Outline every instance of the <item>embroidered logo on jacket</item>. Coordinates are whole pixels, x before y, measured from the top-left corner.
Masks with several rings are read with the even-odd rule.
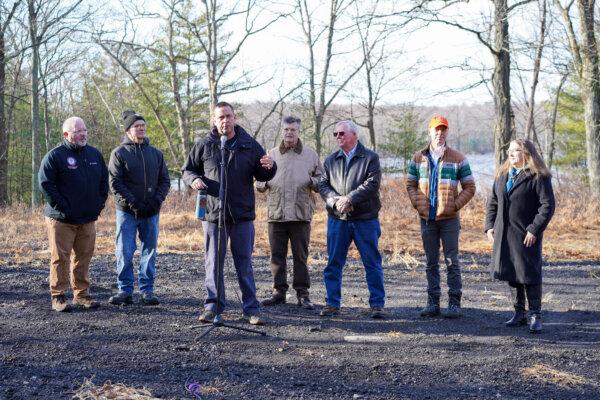
[[[73,157],[69,157],[67,158],[68,168],[71,169],[77,169],[78,167],[76,159]]]

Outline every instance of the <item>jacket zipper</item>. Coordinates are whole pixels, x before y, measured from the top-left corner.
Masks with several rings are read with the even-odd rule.
[[[140,155],[141,154],[143,168],[144,184],[143,200],[145,203],[146,199],[147,185],[146,168],[145,161],[143,153],[143,149],[141,144],[139,144]],[[138,145],[138,144],[136,144],[136,148]]]

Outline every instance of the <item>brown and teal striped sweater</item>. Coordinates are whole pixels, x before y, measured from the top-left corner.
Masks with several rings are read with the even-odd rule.
[[[460,209],[474,196],[476,189],[475,182],[468,162],[464,155],[446,145],[444,152],[439,160],[438,173],[436,221],[456,217]],[[429,171],[430,167],[427,154],[429,150],[429,143],[426,148],[416,152],[409,165],[406,184],[411,203],[422,218],[428,219],[430,206],[429,199]],[[460,193],[458,187],[459,182],[461,187]]]

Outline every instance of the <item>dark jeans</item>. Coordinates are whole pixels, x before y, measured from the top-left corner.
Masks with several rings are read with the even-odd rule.
[[[382,258],[378,248],[378,241],[381,234],[379,219],[345,221],[329,216],[328,221],[327,239],[328,261],[323,273],[326,290],[326,304],[335,307],[340,308],[341,301],[342,272],[345,265],[350,244],[354,242],[360,254],[365,269],[367,285],[370,293],[369,302],[370,307],[383,307],[385,302],[384,277],[382,267]]]
[[[293,258],[293,287],[296,291],[298,298],[309,297],[310,278],[307,263],[309,242],[310,240],[310,222],[302,221],[292,221],[288,222],[268,222],[268,231],[271,254],[271,258],[270,262],[272,274],[274,279],[274,289],[276,294],[283,294],[288,290],[286,261],[288,249],[288,242],[291,243],[291,247]]]
[[[541,314],[542,296],[542,284],[522,284],[514,282],[508,282],[511,289],[513,300],[513,304],[516,311],[524,312],[526,309],[526,298],[529,305],[529,314]]]
[[[462,282],[459,262],[458,257],[458,243],[460,227],[460,223],[458,218],[436,221],[427,221],[421,218],[421,233],[426,259],[426,273],[428,286],[427,291],[429,296],[439,299],[441,294],[439,265],[440,243],[442,243],[445,262],[447,267],[447,277],[448,293],[450,298],[456,298],[460,299],[462,292]]]
[[[227,224],[221,237],[220,258],[221,265],[223,268],[226,251],[227,239],[229,239],[231,252],[238,279],[238,283],[242,293],[242,306],[244,314],[255,315],[259,314],[259,304],[256,298],[256,288],[253,274],[252,255],[254,240],[254,226],[252,221],[246,221],[234,224]],[[205,301],[205,309],[218,313],[222,312],[225,306],[224,274],[222,269],[219,282],[220,288],[220,294],[218,302],[216,289],[217,281],[217,249],[218,225],[204,220],[202,224],[204,233],[205,249],[205,283],[207,294]]]

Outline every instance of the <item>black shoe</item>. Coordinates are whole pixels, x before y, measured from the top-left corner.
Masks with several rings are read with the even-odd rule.
[[[313,310],[314,309],[314,305],[313,304],[310,300],[309,297],[300,297],[302,298],[298,298],[298,306],[300,306],[305,309],[309,310]]]
[[[508,327],[515,327],[522,326],[527,324],[527,320],[526,313],[523,311],[515,311],[514,316],[513,314],[512,318],[505,322],[505,326]]]
[[[133,304],[133,300],[132,295],[124,292],[119,292],[118,294],[113,296],[109,298],[109,303],[115,305],[129,305]]]
[[[454,304],[449,304],[448,309],[444,312],[443,316],[444,318],[453,319],[460,318],[462,315],[462,311],[460,305]]]
[[[276,293],[269,298],[262,301],[261,304],[263,306],[272,306],[280,304],[285,304],[286,302],[286,294]]]
[[[376,319],[384,319],[386,316],[386,314],[383,307],[371,307],[370,310],[370,314],[371,318]]]
[[[340,311],[340,309],[336,307],[328,305],[327,305],[321,310],[320,315],[322,317],[328,317],[338,315]]]
[[[428,303],[420,312],[420,316],[423,317],[434,317],[440,315],[440,309],[439,304]]]
[[[542,327],[541,314],[537,313],[533,314],[532,313],[529,323],[529,332],[534,334],[541,333],[542,331]]]
[[[147,305],[156,306],[154,305],[159,305],[160,303],[159,299],[151,292],[146,292],[144,293],[143,293],[140,300],[142,304]]]

